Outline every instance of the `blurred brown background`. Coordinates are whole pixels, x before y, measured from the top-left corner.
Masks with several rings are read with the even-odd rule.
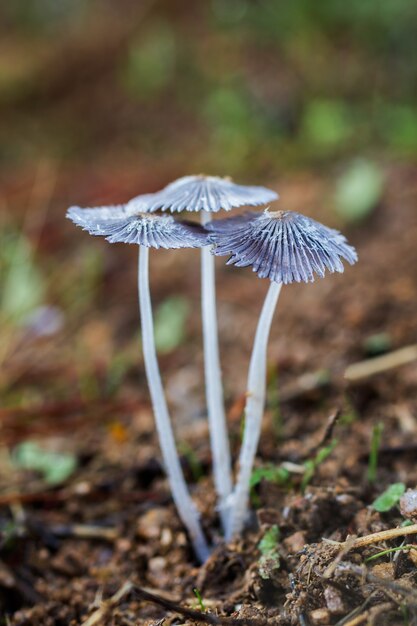
[[[342,229],[359,249],[360,265],[341,276],[286,290],[271,343],[271,360],[293,357],[300,371],[334,367],[335,357],[345,363],[367,355],[366,341],[371,337],[380,351],[412,341],[415,298],[414,239],[415,231],[417,132],[417,41],[415,35],[417,4],[412,0],[293,1],[285,2],[239,0],[198,2],[143,0],[15,0],[0,6],[0,159],[1,209],[0,276],[1,390],[3,406],[27,407],[79,397],[99,398],[131,388],[136,393],[140,360],[135,278],[137,251],[90,238],[63,219],[69,204],[91,205],[122,202],[137,194],[158,189],[177,176],[192,173],[231,175],[239,182],[267,184],[281,193],[280,206],[299,210]],[[192,416],[202,412],[201,400],[189,403],[191,388],[201,398],[201,373],[189,363],[201,363],[199,307],[199,262],[196,252],[163,253],[153,255],[152,276],[159,347],[174,403]],[[219,307],[228,395],[242,390],[253,331],[266,286],[247,270],[226,269],[219,259]],[[350,320],[350,336],[343,322],[345,314]]]

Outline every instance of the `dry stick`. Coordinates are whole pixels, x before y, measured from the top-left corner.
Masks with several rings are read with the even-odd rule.
[[[362,621],[355,622],[356,619],[361,618],[361,620],[363,616],[368,614],[368,610],[364,611],[372,600],[376,592],[375,591],[369,595],[362,604],[351,611],[345,616],[340,619],[334,626],[355,626],[356,623],[360,624]]]
[[[94,540],[94,539],[112,542],[116,541],[120,536],[118,529],[113,527],[104,527],[93,525],[74,524],[70,525],[54,526],[49,529],[54,535],[62,537],[74,537],[82,539],[89,539]]]
[[[313,448],[309,450],[308,457],[316,453],[329,442],[332,438],[333,433],[341,415],[341,410],[337,409],[330,415],[327,421],[325,429],[321,436],[319,441]]]
[[[108,599],[102,602],[101,606],[85,621],[83,622],[81,626],[92,626],[101,625],[108,611],[117,605],[123,597],[130,593],[134,586],[130,581],[126,581],[118,591],[112,596]]]
[[[353,541],[349,539],[340,544],[342,547],[349,546],[349,550],[370,545],[374,543],[385,541],[399,537],[415,534],[417,534],[417,524],[413,524],[413,525],[381,531],[362,537],[355,538]]]
[[[339,544],[342,548],[331,563],[325,570],[323,574],[323,578],[329,579],[333,574],[335,570],[338,565],[348,553],[352,549],[355,538],[351,537],[343,543]]]
[[[342,622],[340,623],[344,625],[342,626],[358,626],[363,623],[366,622],[369,616],[369,612],[367,610],[366,612],[359,615],[347,622]]]
[[[135,594],[141,599],[158,605],[171,612],[179,614],[188,619],[195,621],[218,626],[271,626],[274,624],[277,626],[277,621],[273,622],[266,618],[244,618],[222,617],[209,612],[203,613],[200,611],[184,607],[159,595],[150,592],[135,585],[134,590]],[[90,624],[82,626],[92,626]]]
[[[332,562],[326,569],[323,574],[323,578],[330,578],[341,561],[352,549],[363,547],[376,543],[400,537],[417,533],[417,524],[414,525],[392,529],[371,534],[363,537],[350,537],[344,542],[339,543],[329,542],[333,545],[337,545],[342,549]]]
[[[415,360],[417,360],[417,344],[414,344],[389,353],[382,356],[366,360],[350,365],[345,372],[345,378],[350,381],[356,381],[376,374],[381,373],[393,368],[410,363]]]

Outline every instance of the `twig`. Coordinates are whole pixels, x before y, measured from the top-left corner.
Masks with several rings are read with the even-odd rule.
[[[393,368],[410,363],[415,360],[417,360],[417,344],[414,344],[389,353],[382,356],[355,363],[347,367],[345,374],[345,378],[350,381],[355,381],[384,372]]]
[[[113,542],[119,538],[119,533],[116,528],[108,527],[104,527],[93,525],[74,524],[72,525],[66,525],[54,526],[50,528],[50,532],[56,536],[67,537],[74,537],[84,539],[94,539],[105,540],[111,542]]]
[[[267,618],[244,618],[222,617],[210,612],[203,612],[185,607],[178,604],[159,595],[150,592],[136,585],[133,590],[140,599],[151,602],[158,605],[171,612],[176,613],[188,619],[202,623],[218,626],[268,626],[279,626],[275,617],[274,623]],[[92,626],[90,624],[82,626]]]
[[[338,621],[334,626],[354,626],[363,622],[363,617],[364,615],[368,616],[368,610],[365,611],[372,600],[376,592],[375,591],[369,595],[361,605],[356,607],[345,616]],[[357,622],[355,620],[357,619],[362,620]]]
[[[323,578],[329,579],[333,575],[334,571],[338,565],[352,548],[355,540],[355,538],[351,537],[346,540],[343,544],[339,544],[343,549],[338,553],[334,559],[330,564],[325,570],[323,574]]]
[[[92,626],[101,625],[108,611],[119,603],[122,599],[122,598],[130,593],[134,587],[130,581],[126,581],[118,591],[112,596],[108,599],[102,602],[101,606],[85,621],[82,624],[82,626]]]
[[[309,372],[297,378],[294,383],[284,386],[279,393],[279,402],[281,403],[293,401],[310,392],[330,385],[332,381],[329,373],[324,370],[317,370],[319,371]]]
[[[349,550],[358,548],[370,545],[374,543],[385,541],[399,537],[408,536],[408,535],[417,534],[417,524],[413,524],[413,525],[391,529],[374,533],[361,537],[355,538],[352,542],[352,539],[348,539],[339,545],[342,547],[349,545]]]
[[[337,409],[330,415],[327,421],[326,426],[324,430],[318,443],[309,451],[309,455],[316,453],[329,442],[332,438],[333,433],[334,429],[337,424],[340,417],[341,413],[340,409]]]
[[[367,610],[366,612],[359,615],[355,617],[347,622],[342,622],[340,623],[344,625],[342,626],[358,626],[363,623],[367,621],[369,616],[369,612]]]

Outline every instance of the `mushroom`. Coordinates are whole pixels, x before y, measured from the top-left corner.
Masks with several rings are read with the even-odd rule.
[[[218,500],[218,507],[224,530],[226,528],[229,508],[228,499],[233,489],[230,451],[225,414],[218,341],[215,287],[215,265],[209,247],[203,247],[201,251],[202,261],[202,311],[206,393],[213,463],[214,482]],[[211,214],[216,213],[222,209],[228,211],[235,207],[263,205],[279,196],[273,191],[263,187],[237,185],[228,178],[201,175],[181,177],[156,193],[137,196],[127,206],[131,208],[140,207],[140,211],[153,212],[158,210],[176,212],[186,211],[201,212],[201,222],[204,226],[211,221]]]
[[[197,556],[202,563],[209,556],[209,549],[199,521],[199,515],[190,495],[182,472],[161,379],[156,350],[149,283],[149,248],[197,248],[206,244],[207,236],[203,228],[198,225],[175,221],[172,216],[159,216],[140,212],[125,205],[83,209],[79,207],[71,207],[66,214],[68,218],[91,234],[104,236],[111,243],[121,242],[139,245],[138,281],[144,363],[152,402],[163,459],[171,490],[179,515],[188,531]]]
[[[271,282],[257,326],[248,375],[244,434],[239,459],[239,468],[237,480],[232,496],[231,516],[226,533],[226,541],[241,531],[247,515],[251,474],[259,440],[266,393],[266,363],[268,338],[273,317],[282,286],[294,282],[312,282],[315,278],[314,274],[324,278],[326,269],[331,272],[344,272],[341,257],[353,265],[357,260],[356,250],[349,245],[342,234],[296,212],[286,211],[268,212],[251,213],[238,217],[221,220],[209,226],[212,233],[210,240],[215,244],[212,252],[216,255],[231,255],[227,263],[242,267],[250,266],[262,278],[269,278]]]

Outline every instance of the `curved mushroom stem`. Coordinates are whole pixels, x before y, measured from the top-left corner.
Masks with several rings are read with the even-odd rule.
[[[202,289],[202,314],[205,372],[206,396],[212,453],[213,457],[213,470],[215,487],[218,498],[218,507],[224,532],[228,524],[230,502],[228,502],[232,489],[231,459],[224,405],[219,352],[216,306],[215,279],[215,257],[211,254],[210,247],[206,246],[201,249]],[[204,226],[211,218],[211,213],[201,210],[201,222]]]
[[[139,299],[141,321],[143,352],[145,367],[163,459],[173,498],[181,519],[188,531],[196,554],[200,561],[204,562],[208,557],[210,552],[199,521],[199,514],[190,496],[183,474],[178,455],[163,388],[157,359],[149,284],[149,248],[140,245],[138,275]]]
[[[230,540],[235,535],[241,532],[247,515],[250,487],[250,481],[255,457],[260,435],[266,395],[266,372],[268,339],[272,320],[282,285],[271,281],[258,323],[250,362],[247,386],[247,396],[245,408],[245,422],[243,440],[239,458],[239,470],[236,484],[232,497],[231,519],[226,532],[226,540]]]

